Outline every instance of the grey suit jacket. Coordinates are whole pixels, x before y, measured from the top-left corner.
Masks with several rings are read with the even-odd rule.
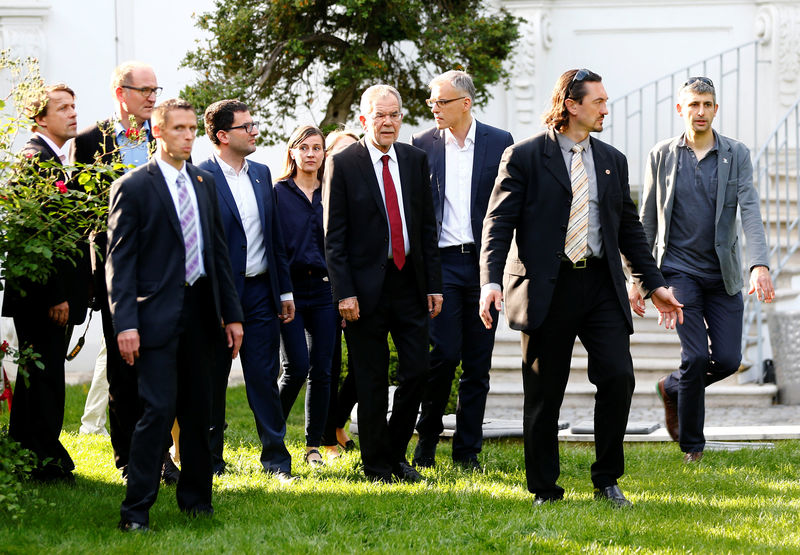
[[[731,295],[740,292],[744,285],[740,251],[736,225],[737,205],[741,210],[742,225],[748,244],[748,265],[750,269],[759,265],[768,266],[768,253],[764,231],[760,214],[758,194],[753,185],[753,170],[748,148],[740,142],[715,133],[718,143],[718,181],[715,220],[715,248],[727,292]],[[677,172],[679,136],[659,143],[649,153],[645,174],[640,216],[653,255],[660,268],[667,248]]]

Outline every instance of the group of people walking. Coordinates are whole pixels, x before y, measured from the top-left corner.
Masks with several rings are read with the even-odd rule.
[[[116,117],[77,133],[74,92],[62,85],[47,88],[48,100],[32,108],[35,134],[27,146],[42,160],[68,160],[61,148],[72,138],[71,160],[86,163],[117,156],[129,169],[110,185],[108,232],[94,234],[91,258],[42,285],[9,284],[3,313],[14,316],[20,340],[41,350],[46,368],[26,385],[18,381],[10,434],[46,462],[34,472],[38,479],[72,479],[73,463],[57,439],[63,420],[65,336],[85,315],[90,283],[103,318],[112,446],[128,487],[118,528],[146,531],[160,478],[177,480],[178,506],[189,515],[212,515],[212,476],[224,472],[225,391],[232,359],[241,354],[247,397],[255,419],[264,471],[286,484],[296,480],[285,441],[286,419],[305,384],[305,463],[316,467],[354,444],[343,428],[357,397],[359,444],[365,477],[380,483],[421,481],[420,469],[435,467],[437,446],[456,368],[461,364],[452,459],[465,470],[481,471],[482,430],[497,320],[504,301],[509,326],[522,332],[525,462],[528,488],[536,505],[560,500],[557,426],[576,335],[589,352],[589,379],[596,385],[595,440],[597,458],[590,473],[596,496],[620,507],[631,505],[616,483],[624,469],[623,441],[635,379],[630,353],[631,309],[641,316],[650,297],[667,329],[677,327],[682,346],[681,367],[658,383],[668,430],[691,463],[703,457],[703,388],[735,371],[739,365],[743,282],[735,219],[740,207],[748,246],[751,291],[769,303],[774,296],[748,149],[710,128],[717,109],[714,84],[705,77],[690,78],[678,92],[677,110],[687,126],[682,136],[656,146],[649,157],[640,217],[630,196],[625,155],[589,134],[602,131],[608,101],[600,75],[586,69],[566,71],[556,83],[543,132],[516,144],[508,132],[477,121],[472,114],[475,86],[467,72],[449,71],[432,79],[428,101],[435,126],[413,136],[411,145],[398,142],[403,100],[396,88],[380,83],[364,90],[358,116],[365,136],[344,130],[327,135],[314,126],[300,126],[289,138],[283,170],[275,180],[267,167],[251,160],[259,130],[246,104],[231,98],[207,106],[203,120],[214,151],[206,161],[190,163],[197,122],[195,107],[178,98],[155,104],[161,89],[150,66],[134,62],[116,68],[112,80]],[[389,334],[398,354],[397,385],[388,415]],[[348,377],[339,390],[342,332],[347,341]],[[180,452],[180,473],[173,466],[168,447],[174,441]],[[415,428],[420,435],[410,464],[405,456]],[[620,253],[635,278],[629,291]],[[36,295],[13,295],[28,286]]]

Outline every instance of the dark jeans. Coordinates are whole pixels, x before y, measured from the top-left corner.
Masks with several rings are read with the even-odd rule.
[[[320,276],[299,275],[293,274],[292,279],[295,308],[295,317],[293,321],[281,326],[281,346],[283,373],[279,381],[279,389],[284,418],[287,418],[302,387],[307,382],[305,405],[305,424],[306,446],[319,447],[327,418],[331,383],[331,362],[340,319],[333,305],[330,284]]]
[[[665,390],[672,399],[677,398],[679,421],[679,443],[683,452],[703,451],[705,443],[703,431],[705,410],[705,387],[734,373],[739,367],[741,360],[743,301],[741,292],[732,296],[727,293],[722,278],[713,279],[694,276],[664,266],[662,274],[674,291],[675,296],[683,305],[684,323],[676,327],[681,343],[681,364],[678,370],[670,374],[665,381]]]
[[[335,447],[338,443],[336,428],[344,428],[357,401],[354,367],[348,362],[347,375],[339,387],[342,364],[342,339],[343,331],[341,326],[337,325],[337,334],[334,345],[334,351],[331,368],[331,376],[330,399],[328,415],[322,439],[322,445]]]
[[[442,418],[448,402],[452,383],[458,363],[462,364],[462,375],[459,382],[455,432],[452,456],[454,460],[464,460],[476,456],[482,449],[482,426],[489,385],[489,374],[496,327],[498,318],[494,313],[493,329],[487,330],[479,318],[477,308],[480,297],[480,288],[477,253],[472,246],[473,251],[465,253],[455,249],[441,249],[443,288],[444,299],[441,313],[430,322],[430,337],[432,348],[430,358],[431,364],[422,402],[422,412],[416,427],[421,441],[434,447],[443,429]]]
[[[572,269],[568,263],[561,265],[547,316],[539,328],[522,333],[524,406],[523,424],[525,463],[528,488],[530,492],[546,498],[561,498],[565,490],[556,484],[559,475],[558,416],[569,376],[572,353],[576,334],[588,352],[588,378],[597,388],[594,414],[596,459],[591,468],[591,478],[595,487],[602,488],[615,484],[624,471],[624,456],[623,441],[635,382],[629,344],[629,330],[605,258],[584,269]]]

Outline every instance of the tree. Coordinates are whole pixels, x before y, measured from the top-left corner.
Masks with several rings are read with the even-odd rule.
[[[510,54],[518,36],[518,19],[505,10],[487,7],[482,0],[216,0],[215,11],[197,16],[196,26],[209,33],[210,39],[185,56],[182,65],[198,71],[201,76],[198,82],[185,88],[181,95],[196,106],[203,107],[219,99],[236,97],[250,105],[252,114],[262,121],[262,138],[271,145],[288,135],[287,124],[302,118],[306,109],[310,118],[324,114],[319,124],[326,131],[349,120],[363,90],[371,84],[382,82],[396,86],[404,100],[404,121],[412,124],[428,113],[425,103],[429,78],[449,69],[462,69],[472,73],[477,89],[476,103],[488,100],[488,87],[494,83],[507,81],[508,73],[503,64]]]

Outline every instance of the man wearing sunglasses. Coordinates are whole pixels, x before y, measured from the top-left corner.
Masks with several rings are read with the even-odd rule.
[[[482,445],[482,426],[489,385],[489,375],[496,326],[485,329],[474,309],[480,295],[478,260],[481,230],[489,198],[503,151],[513,143],[512,134],[477,121],[472,115],[475,87],[471,77],[463,71],[448,71],[430,82],[431,98],[427,100],[435,120],[435,126],[412,137],[412,144],[426,151],[428,159],[436,220],[438,247],[441,256],[444,300],[441,314],[430,323],[431,352],[430,371],[424,391],[421,415],[417,424],[419,439],[412,463],[419,468],[435,466],[435,454],[439,436],[443,432],[442,418],[449,398],[456,367],[461,363],[463,372],[459,382],[456,422],[452,459],[466,469],[481,470],[478,458]]]
[[[628,338],[633,330],[620,254],[626,255],[669,328],[682,319],[681,309],[655,265],[629,193],[627,160],[618,150],[588,135],[602,130],[607,108],[607,96],[599,75],[586,69],[565,71],[554,86],[550,110],[542,117],[547,131],[514,145],[504,153],[484,222],[480,262],[481,278],[481,316],[487,328],[494,324],[493,308],[499,311],[503,298],[509,326],[522,332],[524,407],[523,433],[528,490],[535,495],[534,506],[561,500],[565,491],[559,484],[558,415],[569,375],[574,342],[577,335],[589,354],[588,377],[597,389],[594,414],[596,459],[590,471],[596,497],[618,507],[631,506],[617,484],[624,471],[623,441],[635,382]]]
[[[294,306],[288,261],[280,229],[270,171],[266,166],[245,158],[255,152],[259,126],[253,119],[246,104],[237,100],[226,99],[213,103],[206,109],[204,117],[206,132],[214,147],[214,155],[197,166],[214,174],[218,201],[232,266],[235,286],[244,311],[244,337],[242,347],[242,365],[249,404],[253,412],[262,446],[261,459],[264,470],[283,482],[292,482],[291,457],[284,443],[286,428],[277,383],[279,371],[280,324],[293,321]],[[223,474],[226,465],[223,459],[223,430],[225,423],[225,394],[231,364],[229,348],[219,359],[214,377],[211,439],[212,456],[215,474]]]
[[[681,363],[678,369],[657,382],[657,391],[664,405],[667,429],[673,440],[678,441],[686,463],[701,461],[704,448],[704,388],[733,374],[740,366],[743,309],[742,290],[744,286],[736,220],[738,206],[748,247],[749,293],[756,292],[759,301],[772,302],[775,294],[768,267],[768,254],[749,152],[745,145],[713,131],[712,123],[718,109],[713,82],[705,76],[687,79],[678,92],[677,112],[684,121],[686,129],[682,135],[659,143],[650,151],[645,172],[641,217],[650,247],[663,275],[684,305],[684,324],[676,329],[681,341]],[[631,307],[640,316],[645,315],[640,289],[632,286],[629,296]]]
[[[150,128],[150,116],[161,91],[152,66],[132,60],[117,66],[112,73],[110,86],[116,109],[116,115],[80,131],[72,144],[70,155],[72,161],[81,164],[93,164],[98,156],[102,163],[107,164],[118,161],[129,166],[124,173],[145,164],[155,149],[155,141]],[[127,467],[133,430],[141,414],[141,404],[139,399],[136,367],[124,363],[119,353],[108,304],[104,265],[107,242],[106,232],[92,234],[91,256],[96,308],[100,310],[103,324],[104,344],[95,367],[95,374],[87,400],[87,410],[97,415],[85,414],[81,422],[99,432],[103,425],[97,422],[98,415],[104,413],[105,405],[102,401],[104,380],[99,374],[105,370],[108,386],[107,391],[110,435],[116,465],[121,471],[124,479],[127,475]],[[175,484],[180,473],[166,450],[161,478],[168,484]]]

